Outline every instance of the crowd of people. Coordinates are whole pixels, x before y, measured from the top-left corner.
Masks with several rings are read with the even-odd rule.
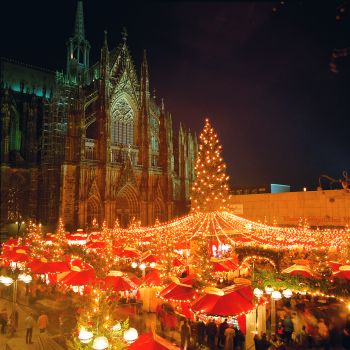
[[[350,350],[350,315],[348,315],[345,325],[341,328],[335,327],[335,325],[328,325],[323,318],[319,319],[315,327],[310,327],[310,325],[302,325],[299,331],[295,331],[294,323],[288,314],[287,317],[279,321],[276,328],[276,333],[271,333],[271,336],[268,338],[265,332],[255,335],[254,340],[255,350],[273,350],[296,349],[300,350],[313,349],[331,350],[336,349],[341,350],[339,349]]]

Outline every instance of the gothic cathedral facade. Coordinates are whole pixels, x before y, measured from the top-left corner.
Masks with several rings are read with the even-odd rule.
[[[6,230],[6,225],[30,218],[47,225],[55,225],[61,216],[68,228],[89,228],[95,219],[100,224],[105,220],[112,227],[117,218],[123,227],[127,227],[133,217],[144,225],[154,224],[155,220],[165,221],[188,212],[190,187],[194,177],[195,156],[197,151],[196,137],[180,125],[178,132],[174,132],[171,115],[165,109],[163,99],[159,104],[150,92],[147,57],[144,52],[139,78],[128,49],[126,32],[122,32],[122,43],[116,48],[109,51],[106,31],[98,62],[90,64],[90,44],[85,37],[82,1],[78,0],[74,33],[67,43],[66,73],[51,72],[40,68],[24,65],[8,59],[1,59],[0,120],[1,151],[0,156],[0,191],[1,197],[0,216],[2,231]]]

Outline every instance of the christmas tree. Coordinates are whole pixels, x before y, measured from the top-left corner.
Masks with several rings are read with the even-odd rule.
[[[222,147],[220,144],[217,134],[211,125],[208,118],[206,119],[204,128],[200,135],[200,141],[199,150],[196,162],[195,170],[196,174],[196,179],[192,188],[191,202],[192,206],[192,210],[203,212],[212,212],[218,210],[225,210],[228,191],[228,177],[225,172],[226,166],[221,155]]]
[[[41,224],[36,225],[31,220],[28,225],[26,225],[28,229],[27,234],[27,236],[30,241],[30,253],[31,257],[38,259],[42,258],[44,254],[44,243]]]
[[[64,248],[66,247],[67,243],[67,239],[66,237],[64,224],[62,218],[60,218],[58,224],[55,237],[54,238],[51,249],[52,257],[53,261],[60,261],[64,260]]]

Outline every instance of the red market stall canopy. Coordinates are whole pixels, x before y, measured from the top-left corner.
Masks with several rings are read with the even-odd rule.
[[[66,235],[67,241],[69,245],[85,245],[87,242],[87,234],[86,234],[82,232],[77,232],[79,233],[67,234]]]
[[[177,258],[174,258],[172,262],[172,265],[175,267],[185,266],[185,265],[182,261]]]
[[[317,279],[320,277],[317,273],[313,272],[309,266],[305,265],[299,265],[295,264],[287,268],[280,273],[283,273],[288,274],[294,276],[299,276],[304,278]]]
[[[95,274],[94,270],[90,269],[91,270],[81,270],[77,267],[72,266],[72,270],[71,270],[67,272],[64,272],[58,275],[58,282],[68,285],[73,286],[82,286],[92,284],[95,280]]]
[[[58,261],[56,262],[49,262],[42,260],[33,260],[26,265],[26,267],[30,269],[32,273],[37,274],[57,273],[66,272],[70,270],[70,268],[67,262]]]
[[[343,265],[342,263],[334,261],[329,261],[328,263],[331,268],[333,273],[337,272],[338,270],[339,272],[339,267]]]
[[[145,256],[142,260],[142,262],[147,263],[157,263],[159,260],[159,256],[158,256],[154,254],[149,254]]]
[[[334,277],[343,279],[350,280],[350,265],[344,265],[339,267],[339,271],[335,272],[333,275]]]
[[[102,241],[90,241],[86,244],[86,248],[89,249],[104,249],[106,247],[106,243]]]
[[[192,304],[192,311],[209,315],[224,316],[222,317],[240,315],[251,311],[255,306],[253,302],[253,292],[251,286],[234,286],[223,289],[211,288],[207,288],[207,293],[201,297]]]
[[[14,262],[25,262],[29,261],[29,257],[30,258],[26,251],[26,250],[21,249],[11,250],[6,250],[0,257],[0,259],[7,261]]]
[[[212,259],[212,261],[214,272],[224,272],[235,271],[238,267],[237,265],[230,260],[228,259]]]
[[[172,283],[159,293],[159,297],[166,300],[171,301],[186,301],[190,302],[191,301],[198,296],[198,295],[194,289],[189,285],[173,282]]]
[[[137,289],[137,285],[128,278],[127,276],[123,275],[123,273],[119,271],[110,271],[108,275],[106,276],[104,281],[105,283],[105,287],[113,289],[115,291],[128,291],[132,290]]]
[[[150,333],[145,333],[138,337],[138,339],[127,348],[130,350],[177,350],[180,349],[169,342],[165,339],[158,336],[154,334],[154,335]]]
[[[139,258],[141,254],[138,250],[131,248],[126,248],[123,250],[122,250],[118,248],[114,248],[113,250],[116,255],[121,258],[130,259],[137,259]]]
[[[144,278],[144,282],[146,285],[153,286],[159,286],[163,285],[160,275],[159,271],[155,269],[152,270],[152,271],[147,274]]]

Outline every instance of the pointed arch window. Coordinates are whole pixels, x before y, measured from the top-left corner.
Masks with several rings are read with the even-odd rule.
[[[119,145],[134,145],[134,113],[131,107],[128,102],[124,99],[119,99],[115,104],[112,112],[111,131],[111,143]]]

